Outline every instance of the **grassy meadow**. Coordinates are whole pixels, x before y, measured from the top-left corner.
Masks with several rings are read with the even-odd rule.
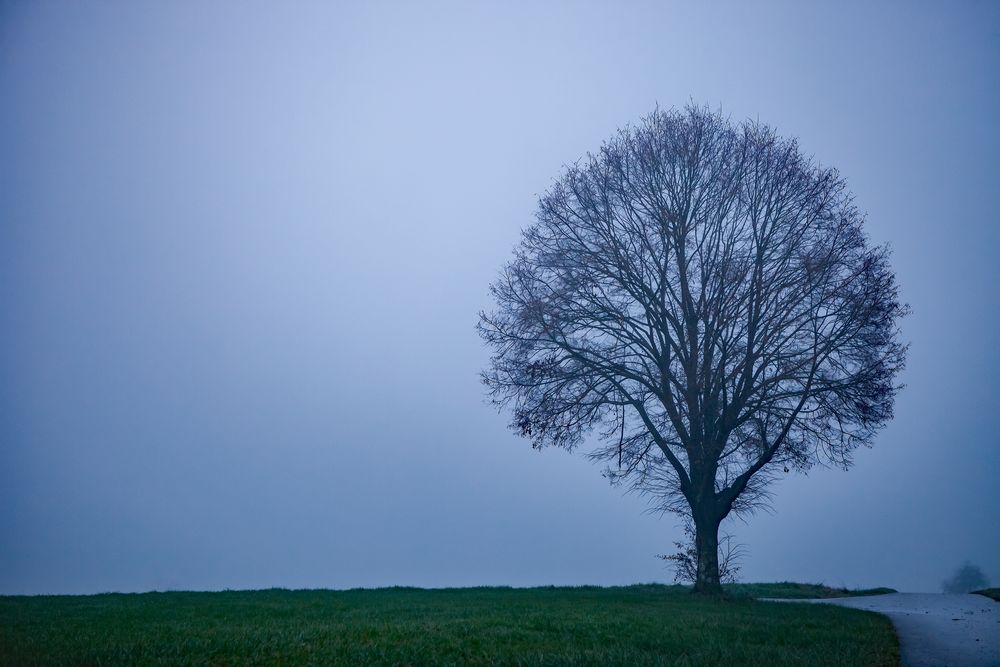
[[[799,605],[751,600],[750,586],[773,597],[796,585],[805,597],[803,585],[774,584],[735,587],[726,599],[702,599],[681,586],[639,585],[626,587],[413,589],[287,590],[0,597],[0,664],[5,665],[516,665],[728,665],[779,667],[783,665],[899,665],[898,643],[888,619],[872,613],[826,605]]]

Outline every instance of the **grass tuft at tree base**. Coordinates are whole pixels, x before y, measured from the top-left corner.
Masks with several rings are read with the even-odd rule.
[[[94,664],[337,665],[731,665],[777,667],[788,665],[833,666],[898,666],[898,642],[888,618],[868,612],[825,605],[793,605],[742,599],[704,600],[680,586],[641,585],[624,587],[415,589],[403,588],[337,591],[317,590],[275,590],[205,593],[181,592],[79,596],[0,597],[0,665]]]

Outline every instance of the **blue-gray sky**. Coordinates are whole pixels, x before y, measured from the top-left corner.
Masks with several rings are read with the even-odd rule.
[[[912,348],[895,420],[850,472],[819,470],[777,484],[774,511],[730,528],[748,549],[742,578],[934,590],[966,558],[1000,581],[1000,459],[998,366],[1000,207],[1000,12],[996,3],[365,3],[21,2],[0,5],[0,594],[285,587],[607,584],[671,580],[656,554],[671,551],[679,521],[643,513],[644,501],[609,487],[583,455],[532,450],[485,401],[476,375],[488,357],[474,330],[477,312],[490,305],[487,289],[559,169],[654,108],[700,103],[770,123],[847,177],[876,243],[890,242],[904,297],[914,309],[903,328]]]

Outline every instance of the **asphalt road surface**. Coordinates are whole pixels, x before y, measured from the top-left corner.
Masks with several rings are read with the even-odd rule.
[[[802,602],[833,604],[878,612],[888,616],[896,628],[900,643],[903,667],[1000,667],[1000,603],[983,596],[971,594],[918,594],[899,593],[886,595],[808,600]]]

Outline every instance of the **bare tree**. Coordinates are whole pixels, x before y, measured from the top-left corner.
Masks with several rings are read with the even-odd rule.
[[[862,230],[863,219],[838,173],[801,154],[796,141],[781,138],[769,127],[751,121],[735,126],[718,113],[692,106],[683,110],[655,111],[636,126],[622,130],[596,153],[568,168],[540,199],[535,223],[525,229],[512,259],[491,286],[497,308],[481,315],[477,330],[494,353],[483,378],[496,405],[512,405],[512,427],[539,448],[551,445],[572,449],[588,438],[597,445],[589,456],[610,463],[610,478],[649,495],[657,509],[689,515],[695,524],[698,561],[695,591],[719,591],[718,527],[727,514],[750,512],[767,498],[767,485],[776,473],[823,463],[849,467],[853,450],[867,444],[892,415],[896,373],[903,367],[906,349],[899,341],[898,319],[905,313],[884,247],[870,247]]]

